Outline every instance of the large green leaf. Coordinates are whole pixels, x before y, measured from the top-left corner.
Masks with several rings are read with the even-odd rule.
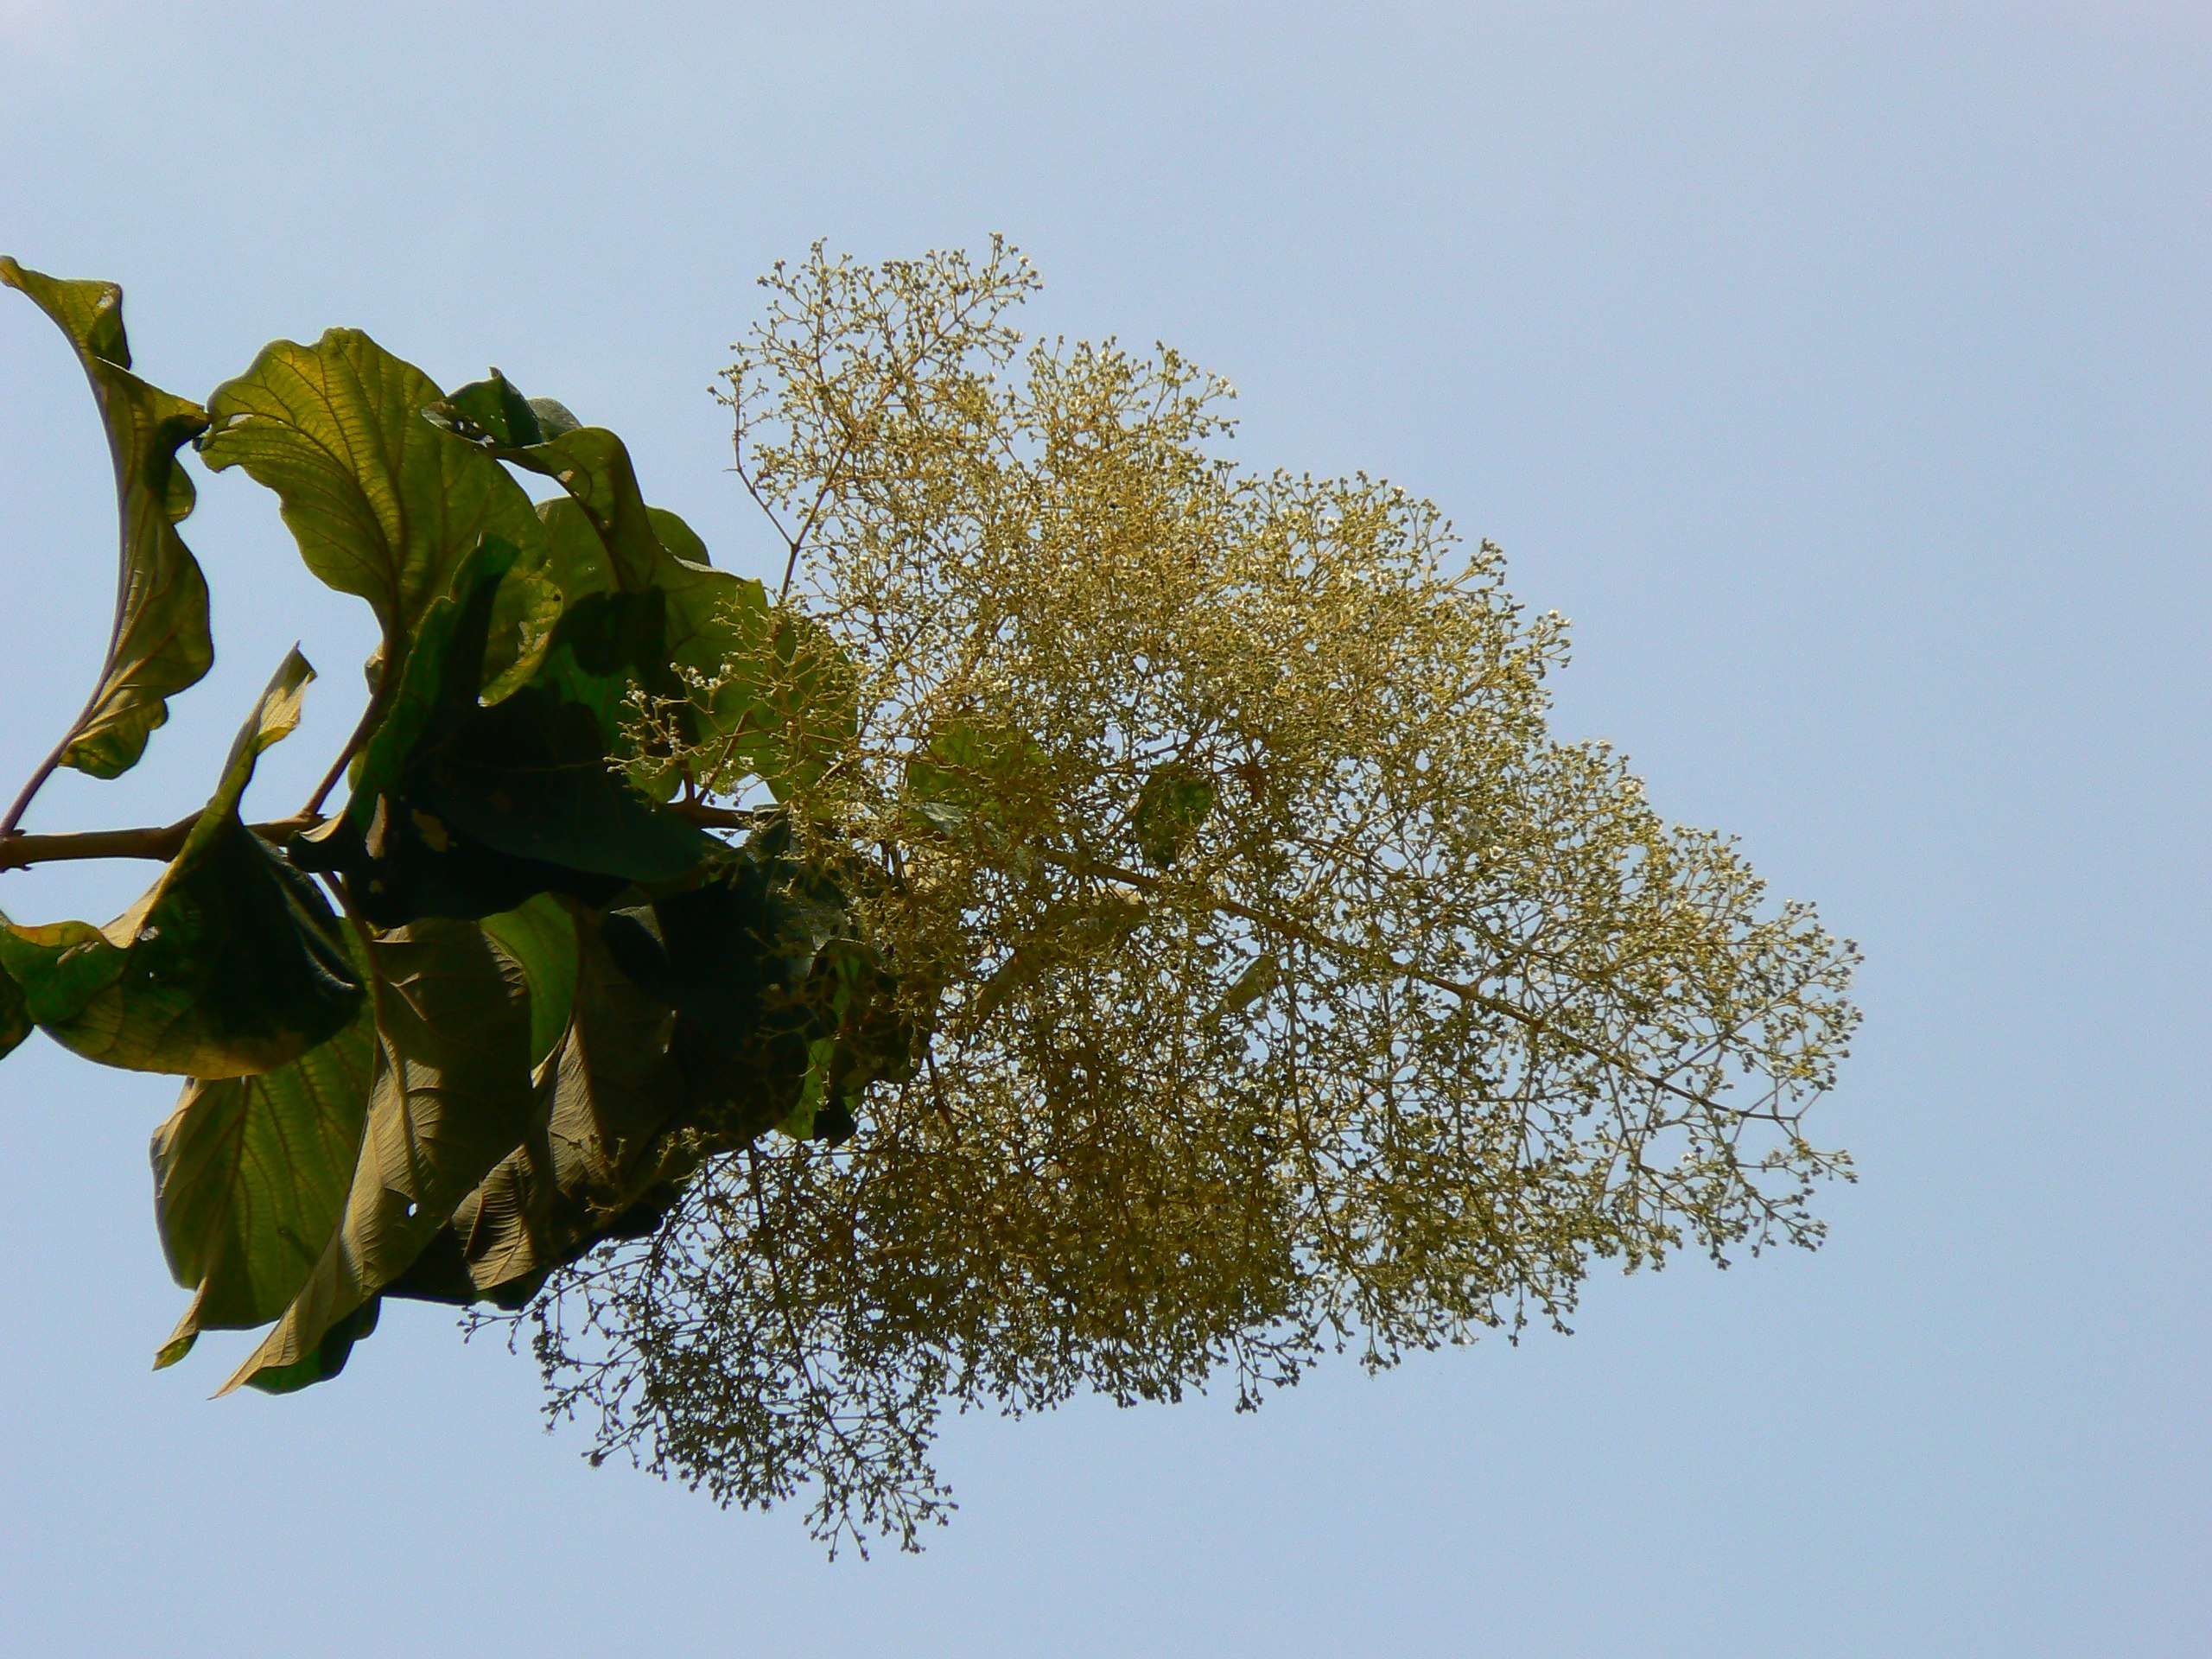
[[[33,1027],[23,991],[3,968],[0,966],[0,1058],[10,1052],[27,1038]],[[9,925],[4,912],[0,912],[0,929]]]
[[[660,1224],[682,1181],[705,1157],[743,1145],[770,1128],[835,1141],[853,1132],[853,1109],[870,1081],[911,1077],[918,1049],[915,1028],[899,1007],[897,984],[868,948],[832,931],[849,925],[838,887],[788,855],[783,840],[771,830],[705,884],[577,929],[580,954],[573,1013],[528,1130],[386,1294],[461,1304],[485,1299],[520,1306],[553,1272],[607,1238],[639,1236]]]
[[[0,975],[16,986],[28,1019],[40,1027],[68,1020],[118,980],[128,959],[127,951],[113,944],[106,932],[91,924],[74,920],[40,925],[0,925]]]
[[[122,1067],[214,1079],[276,1070],[334,1036],[353,1016],[362,988],[340,924],[315,884],[240,822],[238,806],[261,752],[296,727],[310,667],[294,650],[272,680],[234,743],[219,786],[164,874],[134,907],[104,930],[73,921],[39,927],[0,926],[0,968],[22,987],[29,1013],[54,1038],[85,1058]]]
[[[569,1024],[578,982],[578,941],[576,926],[569,911],[550,894],[540,894],[513,910],[483,918],[483,930],[522,972],[531,1002],[531,1064],[534,1069],[552,1054]]]
[[[289,1393],[334,1377],[342,1370],[354,1344],[377,1329],[382,1299],[372,1295],[348,1313],[333,1321],[318,1342],[298,1358],[285,1364],[267,1366],[255,1374],[250,1384],[259,1391],[276,1394]],[[226,1383],[225,1392],[236,1384]]]
[[[344,872],[358,913],[377,926],[397,925],[426,915],[477,917],[505,911],[538,893],[563,892],[601,903],[629,883],[681,880],[721,849],[715,839],[638,793],[611,769],[606,731],[594,709],[543,675],[496,704],[484,705],[476,694],[495,595],[515,550],[487,537],[457,572],[454,591],[426,610],[390,712],[367,748],[345,814],[295,845],[303,867]]]
[[[518,1306],[554,1268],[573,1260],[600,1240],[658,1222],[669,1183],[689,1173],[712,1147],[708,1136],[683,1133],[696,1099],[671,1049],[673,1012],[630,983],[585,927],[574,1009],[531,1132],[455,1209],[452,1221],[391,1293],[461,1304],[486,1297]]]
[[[353,1326],[389,1283],[404,1274],[467,1197],[527,1134],[537,1096],[530,1071],[531,1019],[527,976],[474,922],[429,918],[395,932],[371,944],[376,1039],[365,1129],[341,1219],[294,1300],[263,1343],[225,1386],[225,1392],[246,1382],[276,1392],[321,1379],[335,1369],[325,1342],[334,1331],[349,1347]]]
[[[688,694],[666,658],[667,602],[661,588],[588,591],[571,600],[551,636],[541,672],[544,683],[594,710],[612,751],[629,760],[639,758],[630,730],[640,691],[660,705],[683,700]],[[571,503],[548,504],[568,511],[569,519],[578,519]]]
[[[556,423],[550,431],[536,408],[495,370],[492,379],[467,385],[427,410],[428,419],[473,448],[556,480],[580,507],[604,546],[613,585],[628,591],[670,584],[676,555],[663,544],[640,491],[626,448],[617,435],[606,429]]]
[[[246,373],[219,387],[209,403],[213,426],[200,446],[206,461],[218,469],[238,465],[278,494],[283,515],[311,570],[329,586],[367,600],[384,629],[384,672],[395,671],[423,613],[448,590],[462,559],[487,535],[503,538],[521,555],[515,579],[494,621],[489,669],[495,678],[550,627],[549,588],[532,586],[544,545],[534,509],[516,482],[480,448],[455,442],[420,416],[442,393],[423,371],[385,351],[358,329],[331,329],[313,346],[280,340],[265,347]]]
[[[835,1141],[853,1132],[852,1109],[869,1081],[912,1076],[914,1032],[895,1008],[896,986],[864,947],[839,938],[813,950],[808,903],[783,904],[774,882],[791,872],[770,867],[766,883],[720,883],[613,921],[608,931],[633,965],[690,1006],[682,1013],[645,990],[585,928],[575,1012],[531,1130],[470,1196],[391,1293],[460,1304],[483,1299],[519,1306],[557,1269],[608,1238],[640,1236],[661,1224],[682,1180],[708,1156],[741,1146],[771,1127]]]
[[[301,1289],[332,1235],[352,1181],[366,1112],[374,1037],[372,1004],[365,997],[360,1013],[336,1037],[275,1071],[256,1076],[189,1083],[175,1111],[153,1137],[156,1215],[169,1265],[178,1282],[196,1293],[176,1328],[156,1355],[157,1368],[181,1359],[202,1329],[250,1329],[278,1317]]]
[[[677,696],[687,706],[687,741],[707,747],[708,763],[695,781],[723,788],[747,773],[764,779],[780,798],[816,781],[849,748],[857,722],[850,665],[821,627],[794,612],[772,610],[760,582],[713,568],[706,546],[677,514],[645,504],[629,455],[620,439],[605,429],[576,426],[563,408],[552,423],[543,418],[546,400],[527,401],[495,370],[493,379],[464,387],[429,412],[431,419],[512,464],[555,480],[569,498],[540,507],[548,536],[550,569],[571,607],[588,594],[661,592],[666,619],[658,663],[666,664],[672,686],[648,676],[641,682],[654,696]],[[677,787],[677,774],[644,756],[632,769],[638,781],[665,797]]]
[[[847,892],[828,870],[789,855],[787,828],[773,825],[694,888],[607,914],[601,927],[608,955],[634,985],[677,1011],[671,1046],[696,1101],[696,1121],[741,1142],[774,1124],[839,1139],[849,1128],[849,1109],[871,1079],[910,1075],[918,1035],[896,1007],[896,984],[871,952],[854,939]],[[817,1127],[816,1109],[834,1109]]]
[[[114,778],[137,762],[152,730],[166,721],[167,699],[201,679],[213,662],[207,591],[202,572],[175,529],[195,504],[192,483],[176,461],[176,451],[207,427],[208,416],[197,404],[155,388],[132,374],[118,287],[102,282],[56,280],[0,256],[0,282],[23,292],[65,332],[75,349],[102,411],[117,480],[121,541],[115,620],[97,687],[60,749],[60,764],[102,778]]]

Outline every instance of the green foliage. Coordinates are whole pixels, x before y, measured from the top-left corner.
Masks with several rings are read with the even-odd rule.
[[[200,569],[175,528],[194,506],[194,486],[175,460],[179,448],[206,429],[209,417],[200,406],[153,387],[130,372],[131,359],[123,321],[121,289],[110,283],[52,279],[0,256],[0,283],[23,292],[61,328],[76,351],[103,414],[117,480],[121,537],[116,616],[101,673],[89,702],[56,750],[57,763],[107,779],[136,765],[152,730],[167,720],[167,699],[199,682],[213,663],[207,591]]]
[[[22,989],[6,972],[3,967],[0,967],[0,1058],[3,1058],[26,1039],[34,1027]],[[4,916],[0,916],[0,926],[7,925]]]
[[[575,1259],[614,1229],[630,1222],[648,1230],[665,1205],[633,1211],[646,1196],[696,1166],[705,1137],[684,1121],[698,1098],[669,1046],[671,1010],[639,991],[612,964],[594,928],[577,931],[574,1000],[528,1131],[466,1198],[395,1292],[465,1304],[486,1296],[510,1306],[526,1300],[555,1267]]]
[[[560,682],[561,658],[496,703],[481,701],[484,655],[498,596],[516,558],[512,546],[486,537],[460,564],[453,590],[424,610],[386,717],[368,741],[345,814],[302,839],[294,855],[303,868],[343,874],[358,914],[376,927],[396,926],[428,916],[475,917],[509,908],[534,893],[556,890],[604,903],[632,881],[668,882],[690,877],[719,846],[712,838],[640,795],[609,768],[610,742],[601,712]]]
[[[771,1504],[811,1485],[821,1536],[916,1535],[947,1506],[926,1452],[944,1405],[1039,1409],[1088,1388],[1122,1402],[1176,1398],[1226,1370],[1244,1404],[1348,1342],[1369,1362],[1567,1312],[1592,1262],[1818,1240],[1812,1185],[1847,1166],[1798,1128],[1844,1051],[1852,953],[1800,906],[1773,906],[1728,842],[1662,821],[1617,756],[1548,736],[1543,678],[1564,657],[1561,624],[1511,602],[1494,547],[1461,556],[1434,508],[1372,480],[1246,476],[1213,454],[1228,389],[1175,355],[1021,344],[1008,318],[1035,278],[1001,247],[867,269],[821,257],[769,278],[770,310],[729,373],[741,480],[788,548],[781,591],[717,569],[689,525],[646,500],[623,442],[494,372],[450,393],[355,330],[270,346],[201,411],[131,377],[116,289],[0,268],[70,335],[106,415],[124,506],[118,626],[97,694],[0,826],[0,870],[59,856],[157,855],[162,876],[114,924],[0,922],[0,1055],[37,1027],[84,1057],[188,1078],[153,1148],[161,1243],[191,1302],[155,1363],[182,1360],[203,1331],[270,1327],[226,1386],[284,1393],[334,1377],[395,1297],[471,1306],[531,1323],[556,1412],[597,1414],[595,1459],[622,1452],[733,1503]],[[197,434],[202,459],[268,486],[313,575],[370,603],[381,632],[365,713],[305,810],[257,830],[239,812],[258,754],[296,726],[310,670],[295,652],[250,715],[205,808],[172,830],[17,837],[13,827],[54,765],[118,773],[209,662],[205,587],[174,529],[194,499],[176,454]],[[563,493],[535,508],[509,469],[552,480]]]
[[[484,918],[485,934],[524,975],[531,1017],[529,1061],[533,1069],[542,1065],[561,1043],[576,997],[579,948],[575,922],[570,913],[548,894],[539,894],[512,911]]]
[[[162,1367],[184,1357],[203,1329],[251,1329],[279,1317],[299,1293],[337,1223],[360,1147],[375,1033],[373,1008],[365,998],[356,1017],[334,1037],[285,1065],[257,1075],[193,1082],[153,1140],[156,1218],[173,1275],[195,1294],[155,1363]]]
[[[846,730],[818,629],[774,612],[759,584],[717,570],[675,515],[645,503],[620,441],[547,400],[526,401],[497,372],[451,397],[359,331],[333,329],[312,347],[280,341],[211,398],[212,425],[200,452],[218,469],[235,466],[270,488],[310,570],[374,610],[382,636],[344,810],[291,837],[250,830],[238,815],[259,753],[296,725],[309,670],[296,652],[242,732],[213,796],[144,899],[110,925],[0,923],[0,1052],[38,1027],[88,1058],[191,1078],[176,1112],[155,1138],[158,1224],[173,1272],[195,1293],[156,1363],[184,1357],[203,1329],[273,1327],[232,1381],[282,1392],[335,1376],[389,1294],[464,1301],[526,1295],[607,1236],[645,1231],[667,1211],[673,1183],[805,1104],[808,1128],[845,1112],[906,1028],[869,1016],[888,979],[823,947],[866,957],[833,879],[788,855],[788,831],[733,848],[665,804],[680,789],[696,796],[706,764],[671,760],[671,743],[715,746],[711,770],[724,783],[817,781],[836,762],[836,732]],[[124,490],[125,533],[117,643],[95,702],[58,752],[62,762],[112,773],[132,760],[177,689],[205,671],[206,593],[173,523],[190,507],[176,449],[210,424],[199,410],[129,376],[118,292],[110,284],[55,283],[6,264],[0,276],[30,294],[71,334],[108,415]],[[572,493],[536,510],[502,462],[557,478]]]
[[[704,545],[678,516],[645,503],[626,448],[611,431],[579,425],[564,407],[549,399],[527,400],[498,372],[426,411],[441,428],[513,464],[556,480],[569,497],[541,510],[552,551],[552,572],[573,620],[569,638],[583,679],[599,683],[594,700],[606,709],[613,699],[652,711],[652,743],[630,765],[632,781],[664,799],[688,774],[651,753],[680,744],[697,753],[690,781],[720,791],[749,776],[764,779],[779,795],[817,784],[850,741],[854,715],[836,654],[808,618],[789,613],[772,618],[762,585],[711,568]],[[577,607],[597,595],[606,599],[578,619]],[[601,640],[596,667],[587,652],[594,636]]]
[[[73,921],[38,927],[0,926],[0,966],[22,988],[30,1014],[55,1039],[86,1058],[123,1067],[213,1079],[267,1071],[283,1065],[330,1038],[350,1020],[362,993],[336,917],[319,888],[243,824],[237,810],[260,752],[297,726],[302,691],[313,671],[296,650],[279,671],[236,741],[218,788],[162,876],[130,911],[102,930]]]
[[[397,670],[425,613],[449,592],[462,560],[486,537],[499,538],[521,555],[525,570],[543,564],[543,537],[530,500],[512,478],[476,448],[448,442],[418,416],[442,394],[422,371],[385,352],[359,330],[331,329],[312,347],[282,340],[267,346],[246,373],[219,386],[210,399],[202,458],[217,471],[236,465],[275,493],[309,570],[331,587],[368,601],[383,631],[383,672]],[[506,660],[524,653],[519,614],[511,620]],[[537,620],[542,609],[534,599],[514,601],[512,609]]]
[[[441,918],[390,931],[370,945],[376,1034],[363,1139],[342,1212],[326,1247],[275,1328],[226,1386],[234,1387],[270,1371],[282,1377],[318,1352],[327,1335],[405,1272],[474,1187],[521,1139],[536,1098],[529,1065],[531,1025],[527,977],[479,925]]]

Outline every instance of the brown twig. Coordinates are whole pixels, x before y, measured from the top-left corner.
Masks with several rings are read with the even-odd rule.
[[[0,871],[50,862],[103,859],[143,859],[165,861],[175,856],[197,820],[197,815],[165,826],[52,835],[13,835],[0,840]],[[715,807],[702,803],[670,802],[668,810],[702,827],[751,829],[758,820],[752,811]],[[286,818],[247,826],[266,842],[280,842],[322,822],[324,814],[305,810]]]
[[[175,856],[199,818],[196,815],[167,826],[55,835],[12,835],[0,841],[0,871],[48,862],[99,859],[144,859],[165,861]],[[288,818],[247,826],[264,840],[280,842],[321,822],[321,814],[307,811]]]

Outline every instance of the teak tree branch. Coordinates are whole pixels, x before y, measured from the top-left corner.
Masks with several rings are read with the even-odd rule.
[[[12,835],[0,840],[0,871],[49,862],[111,858],[166,861],[175,858],[198,818],[197,814],[167,826],[66,834]],[[247,826],[262,839],[279,842],[321,822],[321,814],[308,812],[283,819]]]
[[[51,862],[104,859],[143,859],[165,861],[175,856],[197,819],[196,815],[168,825],[67,834],[10,835],[0,839],[0,871]],[[718,808],[705,804],[679,801],[668,804],[668,810],[704,828],[750,829],[757,821],[755,815],[746,810]],[[254,835],[278,843],[324,821],[322,813],[305,810],[289,817],[249,825]]]

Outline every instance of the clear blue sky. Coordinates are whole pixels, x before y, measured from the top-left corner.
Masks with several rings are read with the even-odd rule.
[[[1518,595],[1576,623],[1558,725],[1624,747],[1670,816],[1739,833],[1758,868],[1864,944],[1865,1035],[1816,1128],[1860,1160],[1824,1253],[1593,1282],[1574,1336],[1446,1352],[1371,1381],[1347,1364],[1240,1419],[1222,1402],[957,1426],[943,1452],[965,1508],[924,1557],[824,1565],[791,1515],[731,1516],[540,1433],[533,1370],[423,1306],[397,1307],[339,1384],[290,1400],[207,1399],[231,1350],[147,1370],[179,1308],[152,1230],[145,1143],[174,1090],[25,1046],[0,1072],[0,1651],[27,1655],[695,1653],[2180,1656],[2212,1651],[2207,805],[2212,526],[2212,19],[2200,5],[1096,8],[166,4],[0,0],[0,248],[49,271],[119,279],[143,371],[200,397],[270,338],[358,324],[450,385],[493,363],[629,436],[652,487],[736,565],[761,563],[707,385],[753,312],[752,275],[818,237],[872,258],[1007,233],[1045,271],[1039,327],[1172,342],[1238,384],[1250,463],[1388,474],[1507,547]],[[0,294],[0,776],[10,791],[76,707],[104,637],[112,546],[105,460],[83,383],[42,318]],[[256,798],[281,810],[353,716],[367,618],[305,576],[264,493],[225,474],[188,529],[213,584],[221,658],[128,780],[53,787],[33,828],[163,821],[198,796],[241,710],[296,637],[324,671],[302,738],[272,753]],[[149,872],[132,865],[0,877],[0,903],[20,918],[112,914]]]

